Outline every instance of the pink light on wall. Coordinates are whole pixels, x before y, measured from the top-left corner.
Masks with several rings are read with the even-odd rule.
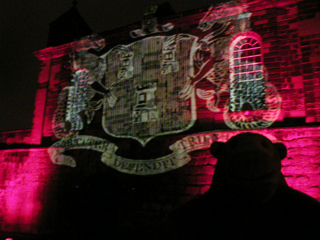
[[[50,178],[51,173],[53,169],[48,160],[45,149],[18,149],[14,150],[7,150],[1,151],[3,161],[0,163],[1,171],[0,181],[2,186],[0,190],[1,202],[3,203],[1,216],[3,220],[2,223],[1,230],[11,232],[22,232],[33,233],[37,232],[42,209],[45,201],[45,185],[47,185]]]
[[[320,127],[296,127],[294,128],[285,128],[254,130],[249,130],[249,132],[255,132],[265,136],[274,142],[282,142],[287,148],[287,157],[281,161],[282,165],[281,170],[289,186],[310,196],[320,201]],[[203,151],[192,152],[192,161],[184,168],[180,170],[187,175],[186,180],[188,184],[193,187],[188,187],[187,192],[191,198],[199,194],[203,194],[210,186],[215,167],[216,161],[212,156],[208,150]],[[247,130],[243,131],[239,130],[240,131],[232,131],[216,132],[217,141],[226,142],[229,138],[242,132],[247,132]]]
[[[319,145],[320,139],[320,131],[319,127],[305,128],[307,127],[296,127],[298,128],[293,128],[290,132],[283,129],[278,130],[280,134],[280,139],[286,146],[288,150],[287,158],[282,161],[282,171],[287,181],[288,185],[313,197],[320,201],[320,149]]]

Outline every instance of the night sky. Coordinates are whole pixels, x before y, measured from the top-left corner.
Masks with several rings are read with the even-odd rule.
[[[72,0],[0,0],[0,54],[1,58],[0,63],[0,104],[1,108],[0,121],[0,131],[11,131],[16,130],[31,129],[38,75],[40,68],[40,62],[33,54],[35,51],[46,48],[49,29],[48,25],[72,7]],[[79,12],[93,31],[95,33],[99,33],[131,24],[142,20],[143,12],[147,6],[168,2],[177,13],[212,5],[216,1],[200,0],[118,0],[79,0],[77,7]]]

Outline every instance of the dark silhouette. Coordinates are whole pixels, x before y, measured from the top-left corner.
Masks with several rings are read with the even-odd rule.
[[[273,143],[264,136],[253,133],[243,133],[233,137],[225,143],[217,142],[212,144],[210,148],[211,153],[218,159],[211,187],[205,194],[189,202],[172,213],[160,226],[156,234],[158,239],[263,239],[320,239],[320,202],[288,186],[281,172],[281,160],[286,157],[286,147],[281,143]]]

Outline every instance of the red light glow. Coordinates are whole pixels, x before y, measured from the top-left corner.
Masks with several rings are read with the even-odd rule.
[[[66,207],[64,193],[57,186],[66,184],[62,179],[70,180],[74,173],[79,179],[101,171],[110,171],[118,179],[153,179],[160,180],[169,176],[173,177],[172,186],[161,185],[160,199],[154,200],[149,196],[150,192],[141,190],[141,199],[148,202],[144,206],[146,211],[156,201],[174,199],[174,204],[188,200],[208,190],[214,173],[216,161],[209,152],[210,145],[215,141],[225,142],[231,137],[247,130],[264,135],[274,142],[280,141],[287,146],[288,155],[282,162],[282,172],[289,186],[320,200],[320,90],[319,69],[320,63],[318,43],[320,34],[318,5],[312,5],[310,1],[264,1],[243,1],[235,1],[214,7],[201,14],[182,14],[167,25],[161,25],[162,32],[148,32],[144,27],[128,32],[130,27],[108,32],[103,38],[91,36],[81,40],[41,50],[34,53],[42,63],[39,75],[32,130],[0,133],[0,143],[4,144],[0,152],[0,231],[37,234],[43,229],[54,232],[58,220],[50,215],[54,210]],[[33,144],[49,148],[10,149],[10,144]],[[82,187],[80,180],[71,186],[79,192]],[[131,186],[130,193],[138,193],[140,188]],[[156,212],[166,207],[157,202]],[[153,195],[158,195],[156,188],[152,185]],[[91,156],[85,159],[84,150]],[[6,240],[12,240],[13,235],[8,235]],[[52,198],[58,205],[51,204]],[[136,214],[144,212],[135,209]],[[65,192],[73,191],[66,187]],[[57,175],[60,179],[52,181]],[[161,26],[157,24],[151,30]],[[58,176],[56,169],[61,170]]]
[[[4,203],[2,215],[3,221],[2,230],[6,231],[29,232],[37,232],[37,228],[39,224],[39,219],[43,205],[44,187],[48,182],[52,169],[46,155],[46,150],[42,149],[21,149],[17,150],[8,150],[2,151],[3,156],[9,156],[0,163],[2,171],[2,176],[0,195]]]

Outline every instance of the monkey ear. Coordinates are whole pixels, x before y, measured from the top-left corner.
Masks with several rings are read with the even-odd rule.
[[[285,145],[281,143],[274,143],[274,145],[278,153],[280,160],[283,160],[287,155],[287,149]]]
[[[221,154],[223,151],[225,143],[221,142],[214,142],[210,147],[210,151],[213,156],[218,159],[221,155]]]

